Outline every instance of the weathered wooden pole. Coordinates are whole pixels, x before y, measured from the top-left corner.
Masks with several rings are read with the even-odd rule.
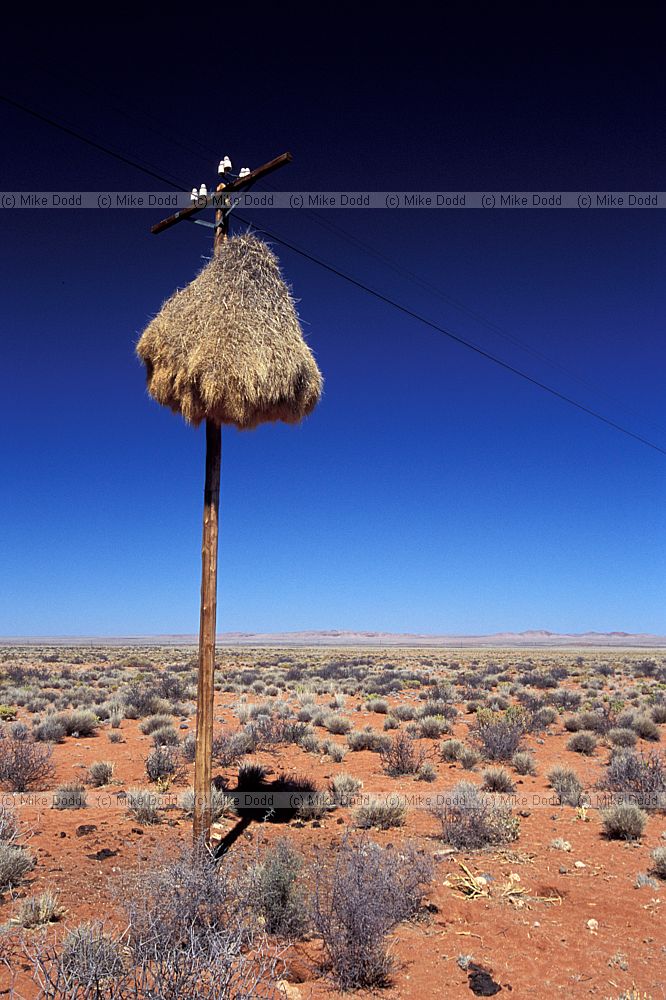
[[[210,419],[206,419],[206,453],[202,548],[202,566],[197,704],[195,767],[194,781],[195,799],[193,834],[195,848],[209,843],[211,826],[211,795],[214,706],[214,685],[216,641],[218,535],[221,458],[221,426]],[[215,217],[214,254],[226,237],[228,230],[228,217],[222,208],[217,208]],[[221,192],[226,185],[220,183],[216,192]]]

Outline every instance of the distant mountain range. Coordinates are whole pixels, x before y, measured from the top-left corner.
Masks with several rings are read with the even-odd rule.
[[[223,646],[334,647],[437,647],[454,648],[499,647],[666,647],[666,636],[618,631],[604,633],[591,631],[574,634],[562,634],[540,629],[517,632],[502,632],[486,635],[431,635],[427,634],[332,630],[267,633],[235,632],[218,634],[218,645]],[[192,635],[148,635],[142,636],[106,637],[102,636],[86,637],[14,637],[0,638],[0,645],[67,646],[71,645],[90,646],[190,645],[197,642],[197,637]]]

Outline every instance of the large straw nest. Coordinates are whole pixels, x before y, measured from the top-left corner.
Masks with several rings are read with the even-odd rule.
[[[277,258],[266,244],[249,233],[226,239],[213,257],[187,287],[174,293],[144,330],[136,349],[146,368],[149,394],[158,402],[181,414],[188,422],[197,425],[205,419],[249,429],[267,421],[297,422],[313,410],[320,397],[323,380],[313,357],[304,340],[292,296],[281,275]]]

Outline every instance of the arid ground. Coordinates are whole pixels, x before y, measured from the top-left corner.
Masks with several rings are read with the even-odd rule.
[[[239,960],[262,965],[254,996],[331,999],[344,992],[409,1000],[509,994],[513,997],[666,997],[666,760],[660,748],[666,732],[666,652],[631,648],[287,649],[245,647],[218,651],[215,758],[217,818],[214,835],[226,850],[214,871],[232,871],[248,929]],[[192,839],[186,791],[192,786],[197,652],[192,646],[13,646],[0,649],[0,770],[3,814],[0,847],[3,996],[119,996],[102,976],[96,992],[85,992],[77,926],[93,941],[103,939],[125,969],[136,959],[127,900],[185,854]],[[349,955],[343,897],[353,898],[352,874],[367,880],[352,918],[360,920],[367,905],[371,929],[364,956]],[[47,992],[45,970],[69,986]],[[227,992],[182,995],[245,996],[231,983]]]

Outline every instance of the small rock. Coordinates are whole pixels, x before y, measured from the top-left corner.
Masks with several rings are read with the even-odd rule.
[[[448,858],[455,853],[455,849],[452,847],[448,847],[435,851],[432,856],[435,862],[440,862]]]
[[[578,860],[574,862],[574,867],[577,869],[583,869],[587,867],[586,864],[581,861]]]
[[[119,854],[118,850],[114,850],[107,848],[102,848],[98,852],[86,856],[92,860],[102,861],[115,856]]]
[[[530,815],[531,817],[531,813],[528,809],[524,809],[519,811],[518,815],[522,818],[528,818]]]
[[[599,928],[599,924],[597,920],[593,918],[591,918],[587,921],[586,925],[588,929],[591,933],[596,934]]]
[[[182,723],[179,725],[179,729],[182,730],[187,730],[189,729],[189,725],[186,723]]]
[[[143,835],[144,831],[143,828],[139,827],[131,827],[131,832],[138,835]]]
[[[85,836],[97,831],[97,826],[93,824],[82,824],[77,827],[75,832],[77,837]]]
[[[559,869],[559,874],[566,874],[569,872],[568,871],[567,867],[563,866],[560,866]]]

